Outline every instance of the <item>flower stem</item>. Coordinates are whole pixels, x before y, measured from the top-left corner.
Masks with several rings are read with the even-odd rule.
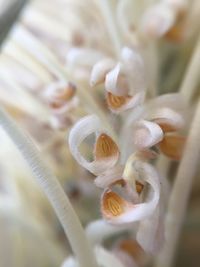
[[[199,80],[200,59],[200,37],[199,35],[196,46],[194,50],[193,54],[188,67],[186,71],[186,74],[181,86],[180,92],[183,96],[184,98],[187,102],[188,103],[190,102],[194,94],[194,92],[198,84]]]
[[[166,240],[165,245],[160,255],[159,255],[155,266],[170,267],[173,263],[177,244],[180,233],[181,227],[185,214],[189,197],[191,191],[193,179],[199,163],[200,149],[199,143],[200,129],[200,100],[194,117],[188,139],[186,145],[184,154],[181,162],[179,166],[178,170],[169,201],[168,212],[166,220]]]
[[[112,13],[114,13],[113,10],[110,0],[100,0],[102,1],[98,1],[102,14],[104,17],[109,34],[114,46],[116,56],[119,57],[121,49],[121,39],[120,35],[115,19],[115,14]]]
[[[71,205],[67,196],[56,178],[47,167],[40,156],[37,149],[34,145],[30,138],[25,135],[12,120],[6,113],[6,112],[0,109],[0,124],[8,135],[12,140],[19,150],[30,168],[32,172],[34,177],[46,195],[55,211],[62,225],[70,243],[73,251],[79,262],[81,267],[95,267],[97,266],[95,258],[89,243],[78,218]]]

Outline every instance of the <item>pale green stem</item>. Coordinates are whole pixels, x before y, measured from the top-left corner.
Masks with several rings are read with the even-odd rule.
[[[187,205],[192,187],[193,179],[199,163],[200,149],[199,141],[200,131],[200,100],[192,123],[191,128],[188,139],[186,145],[184,154],[181,162],[179,166],[178,170],[173,187],[170,197],[167,216],[166,221],[166,241],[163,249],[157,259],[155,267],[171,267],[173,263],[175,255],[176,247],[178,240],[180,234],[181,226],[183,222],[186,211]]]
[[[67,196],[56,178],[47,167],[34,144],[18,127],[8,115],[0,108],[0,124],[19,150],[32,172],[34,177],[46,195],[55,211],[62,225],[70,243],[73,251],[79,262],[81,267],[95,267],[97,266],[95,258],[91,247],[87,239],[83,229],[79,220],[71,205]]]
[[[101,10],[103,16],[105,20],[105,23],[107,27],[109,34],[110,37],[113,43],[114,48],[116,56],[119,57],[121,49],[122,44],[119,30],[118,30],[116,22],[116,17],[110,0],[98,0],[98,3]]]

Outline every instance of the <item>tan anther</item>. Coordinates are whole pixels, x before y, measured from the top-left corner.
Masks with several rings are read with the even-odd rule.
[[[121,241],[119,245],[119,248],[123,250],[125,252],[130,256],[134,258],[137,262],[140,262],[141,261],[141,257],[145,256],[144,255],[144,251],[143,250],[136,240],[128,239]]]
[[[135,182],[136,186],[136,190],[139,195],[142,191],[144,187],[145,186],[141,183],[137,181]]]
[[[111,191],[107,192],[104,195],[102,203],[102,213],[106,216],[110,217],[111,216],[118,216],[122,214],[124,209],[123,206],[124,206],[123,199],[120,197],[115,193]]]
[[[170,132],[177,131],[177,127],[171,123],[166,119],[162,118],[158,118],[160,119],[154,119],[153,121],[158,124],[163,131],[164,132]]]
[[[174,135],[165,135],[164,139],[159,143],[159,147],[162,152],[167,156],[175,160],[180,160],[180,159],[182,156],[186,139],[185,137],[177,134],[172,134]]]
[[[76,86],[70,82],[67,82],[69,83],[65,85],[63,84],[54,85],[54,87],[50,87],[48,91],[47,89],[47,99],[49,103],[50,107],[54,108],[55,109],[62,107],[63,105],[72,99],[72,98],[75,94],[76,90]]]
[[[118,148],[116,144],[107,134],[103,133],[98,137],[96,141],[94,153],[96,161],[97,160],[101,160],[106,158],[118,156],[119,152]]]
[[[106,96],[106,100],[109,107],[114,110],[114,109],[118,109],[124,105],[129,101],[131,97],[127,96],[118,96],[111,94],[113,93],[108,92]]]
[[[186,16],[185,10],[182,10],[179,15],[175,24],[165,35],[165,38],[170,41],[175,42],[181,42],[183,41],[185,36],[187,24],[186,26],[185,16]]]

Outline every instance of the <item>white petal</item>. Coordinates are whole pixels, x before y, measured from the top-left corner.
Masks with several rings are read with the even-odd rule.
[[[127,47],[124,47],[122,50],[121,55],[124,69],[127,74],[127,75],[131,82],[131,85],[129,89],[129,94],[132,95],[138,92],[144,91],[146,88],[146,79],[144,63],[143,59],[139,52],[135,50],[131,49]]]
[[[105,172],[104,173],[99,175],[94,181],[95,185],[101,188],[105,188],[109,186],[111,184],[121,179],[122,179],[123,169],[124,169],[123,166],[117,166],[113,168],[110,168]]]
[[[66,59],[67,64],[71,67],[77,66],[82,66],[91,67],[104,56],[102,54],[96,50],[92,49],[80,48],[71,48],[68,53]]]
[[[88,238],[92,244],[99,244],[103,242],[106,238],[109,238],[114,235],[129,231],[131,230],[133,232],[134,229],[135,231],[137,230],[133,228],[136,226],[132,224],[120,226],[118,225],[112,225],[102,219],[91,222],[91,223],[88,224],[85,230]]]
[[[146,197],[145,202],[138,204],[134,204],[127,202],[128,203],[123,211],[120,215],[116,216],[108,216],[106,217],[104,212],[105,219],[109,222],[113,224],[117,224],[130,223],[136,221],[140,221],[145,219],[151,216],[154,212],[158,204],[160,196],[160,183],[158,174],[156,171],[150,164],[137,161],[134,165],[135,170],[139,173],[144,182],[148,183],[149,185],[148,193]]]
[[[162,36],[170,30],[170,29],[174,24],[176,18],[176,14],[173,9],[169,7],[169,6],[162,3],[159,3],[154,6],[148,10],[147,11],[144,15],[142,23],[142,28],[144,32],[146,35],[154,38],[158,38]]]
[[[90,81],[90,85],[93,86],[94,86],[104,81],[105,79],[106,74],[114,67],[115,63],[112,59],[108,58],[105,58],[98,62],[94,65],[91,74]]]
[[[107,250],[106,250],[103,248],[99,246],[95,247],[95,252],[97,260],[97,264],[98,262],[99,266],[106,267],[112,267],[110,266],[119,267],[125,267],[116,257],[116,256]]]
[[[94,250],[97,262],[99,266],[104,267],[109,267],[113,266],[118,267],[125,267],[116,257],[113,253],[106,250],[102,247],[100,246],[96,246]],[[61,267],[78,267],[80,266],[77,262],[73,257],[68,257],[62,265]]]
[[[169,108],[165,108],[159,108],[156,110],[151,114],[150,114],[149,118],[159,124],[160,127],[165,131],[163,127],[160,125],[165,125],[172,129],[177,130],[181,129],[184,125],[184,120],[182,116],[180,114],[173,110]]]
[[[156,123],[144,120],[139,120],[135,125],[133,134],[133,138],[135,146],[139,149],[143,149],[151,147],[160,142],[163,138],[163,132],[162,130]]]
[[[79,267],[79,265],[76,260],[72,257],[68,257],[62,264],[61,267]]]
[[[123,64],[119,63],[106,75],[105,83],[105,87],[108,92],[110,92],[115,95],[120,96],[124,96],[128,95],[128,82],[125,76],[123,70],[122,65]]]
[[[78,163],[91,172],[96,175],[98,175],[115,165],[118,159],[119,155],[117,153],[116,157],[113,157],[106,160],[98,160],[90,162],[85,159],[81,154],[79,150],[80,145],[86,137],[93,133],[102,132],[100,133],[104,133],[108,132],[102,127],[102,124],[99,118],[95,115],[89,115],[79,120],[74,126],[71,130],[69,136],[69,144],[70,150],[72,154],[77,161]]]

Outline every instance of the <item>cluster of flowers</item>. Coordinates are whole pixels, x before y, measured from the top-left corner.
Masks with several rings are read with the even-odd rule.
[[[101,212],[104,219],[109,223],[116,225],[123,225],[138,222],[136,238],[141,247],[147,252],[153,253],[157,253],[162,246],[164,238],[164,230],[165,190],[162,178],[158,173],[150,160],[155,159],[160,151],[172,159],[179,160],[182,154],[185,138],[177,132],[183,128],[184,122],[181,112],[183,104],[175,102],[181,97],[177,94],[171,94],[163,95],[149,101],[145,101],[145,77],[144,64],[141,56],[138,51],[126,47],[122,49],[121,57],[121,61],[116,63],[113,59],[108,58],[102,59],[94,65],[91,74],[91,85],[96,85],[104,82],[106,102],[111,111],[119,115],[131,108],[131,115],[129,121],[129,125],[128,136],[121,135],[121,142],[118,142],[112,134],[103,126],[103,122],[95,115],[89,115],[79,120],[72,128],[69,137],[69,145],[72,154],[79,164],[96,176],[95,185],[103,189],[101,200]],[[93,161],[89,161],[81,154],[80,149],[81,143],[92,134],[95,134],[95,141],[93,151]],[[125,156],[121,157],[121,143],[125,143],[125,147],[129,146],[129,151]]]

